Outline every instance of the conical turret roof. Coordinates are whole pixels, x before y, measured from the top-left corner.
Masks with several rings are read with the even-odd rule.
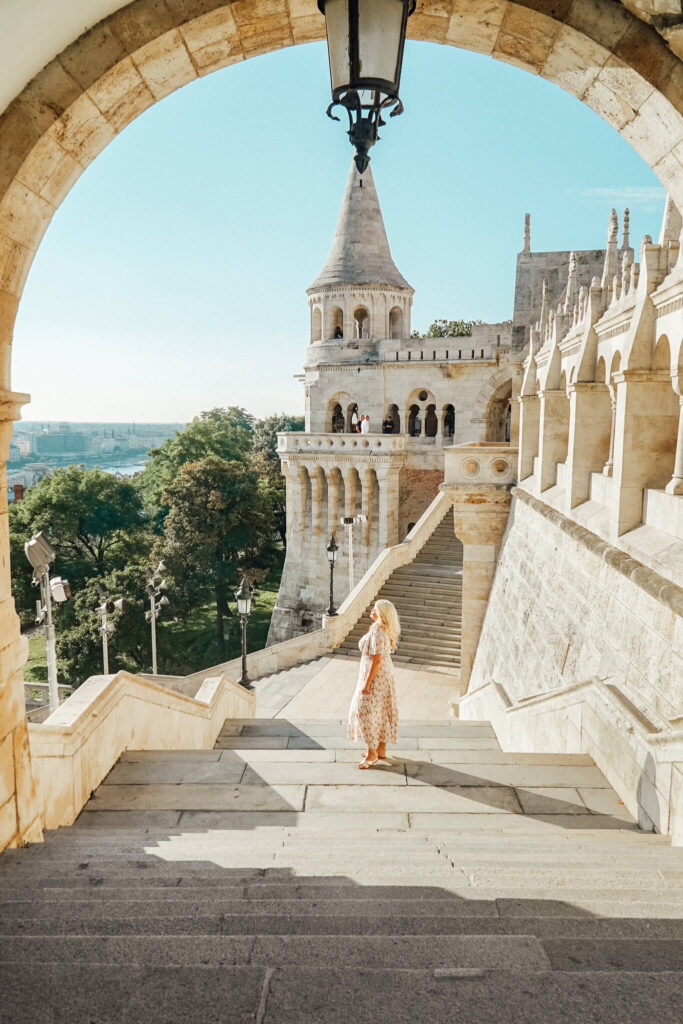
[[[329,286],[352,284],[376,284],[399,288],[411,288],[396,266],[391,256],[389,245],[371,170],[368,168],[362,176],[352,162],[330,255],[323,269],[307,291],[311,292]]]

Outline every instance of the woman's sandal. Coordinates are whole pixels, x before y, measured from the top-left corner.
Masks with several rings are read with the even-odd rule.
[[[365,758],[358,764],[359,769],[363,770],[364,769],[368,769],[372,767],[378,763],[379,757],[371,761]]]

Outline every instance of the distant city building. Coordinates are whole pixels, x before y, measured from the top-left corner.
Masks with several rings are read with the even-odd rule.
[[[35,439],[35,453],[41,455],[52,455],[85,452],[87,448],[87,438],[84,433],[68,431],[61,427],[57,432],[48,432],[37,435]]]

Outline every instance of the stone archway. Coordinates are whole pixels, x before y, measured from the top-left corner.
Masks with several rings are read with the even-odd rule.
[[[137,0],[109,15],[54,57],[11,102],[0,119],[0,459],[6,459],[12,422],[29,396],[11,393],[10,362],[14,320],[31,263],[53,214],[80,174],[127,124],[155,102],[194,79],[246,58],[324,37],[324,21],[314,0],[195,0]],[[423,0],[409,23],[409,37],[478,51],[546,78],[580,99],[608,121],[642,156],[683,209],[683,166],[675,155],[683,141],[683,64],[656,30],[614,0]],[[0,829],[0,846],[36,837],[40,830],[32,787],[22,695],[22,668],[26,653],[10,595],[7,512],[0,512],[2,573],[0,580],[0,745],[11,751],[10,794],[0,793],[0,811],[11,814]]]

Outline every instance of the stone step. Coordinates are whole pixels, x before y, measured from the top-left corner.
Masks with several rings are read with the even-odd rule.
[[[539,938],[595,939],[612,938],[642,938],[645,927],[648,939],[683,939],[683,925],[676,919],[648,920],[646,926],[641,918],[592,918],[588,916],[500,917],[411,916],[349,915],[341,913],[330,916],[290,913],[286,917],[264,913],[184,915],[113,917],[94,917],[87,908],[81,915],[65,918],[59,913],[51,917],[12,918],[0,920],[0,936],[91,935],[321,935],[325,936],[371,934],[388,936],[399,935],[533,935]]]
[[[264,966],[239,965],[137,966],[124,964],[52,963],[37,972],[32,965],[7,964],[0,969],[0,990],[11,995],[13,1017],[5,1020],[46,1024],[60,1017],[74,1021],[96,1020],[100,1024],[126,1019],[126,1024],[158,1024],[184,1020],[237,1022],[257,1019],[260,1024],[338,1024],[352,1013],[358,1020],[399,1021],[440,1021],[466,1020],[489,1024],[500,1021],[501,1003],[504,999],[506,1019],[516,1024],[547,1024],[552,1020],[599,1021],[603,1024],[649,1024],[674,1024],[683,974],[674,972],[511,969],[443,968],[386,970],[369,967],[359,972],[358,967],[321,966],[314,956],[307,966],[277,967],[272,973]],[[382,1006],[381,1016],[376,1013],[378,998]],[[68,1016],[60,1012],[68,1006]]]
[[[0,965],[97,963],[162,966],[189,965],[226,965],[247,964],[274,967],[290,965],[304,966],[314,960],[317,964],[335,964],[339,967],[434,969],[438,967],[477,968],[485,970],[516,969],[549,970],[550,961],[540,942],[534,936],[409,935],[392,937],[389,943],[382,937],[362,936],[254,936],[252,942],[242,936],[165,936],[87,937],[65,936],[56,944],[51,937],[15,936],[0,939]],[[650,969],[669,970],[678,944],[673,940],[611,940],[617,962],[622,959],[632,966],[627,943],[638,941],[644,969],[659,954],[661,966]],[[557,959],[562,959],[561,939],[552,945]],[[577,944],[568,942],[570,952]]]

